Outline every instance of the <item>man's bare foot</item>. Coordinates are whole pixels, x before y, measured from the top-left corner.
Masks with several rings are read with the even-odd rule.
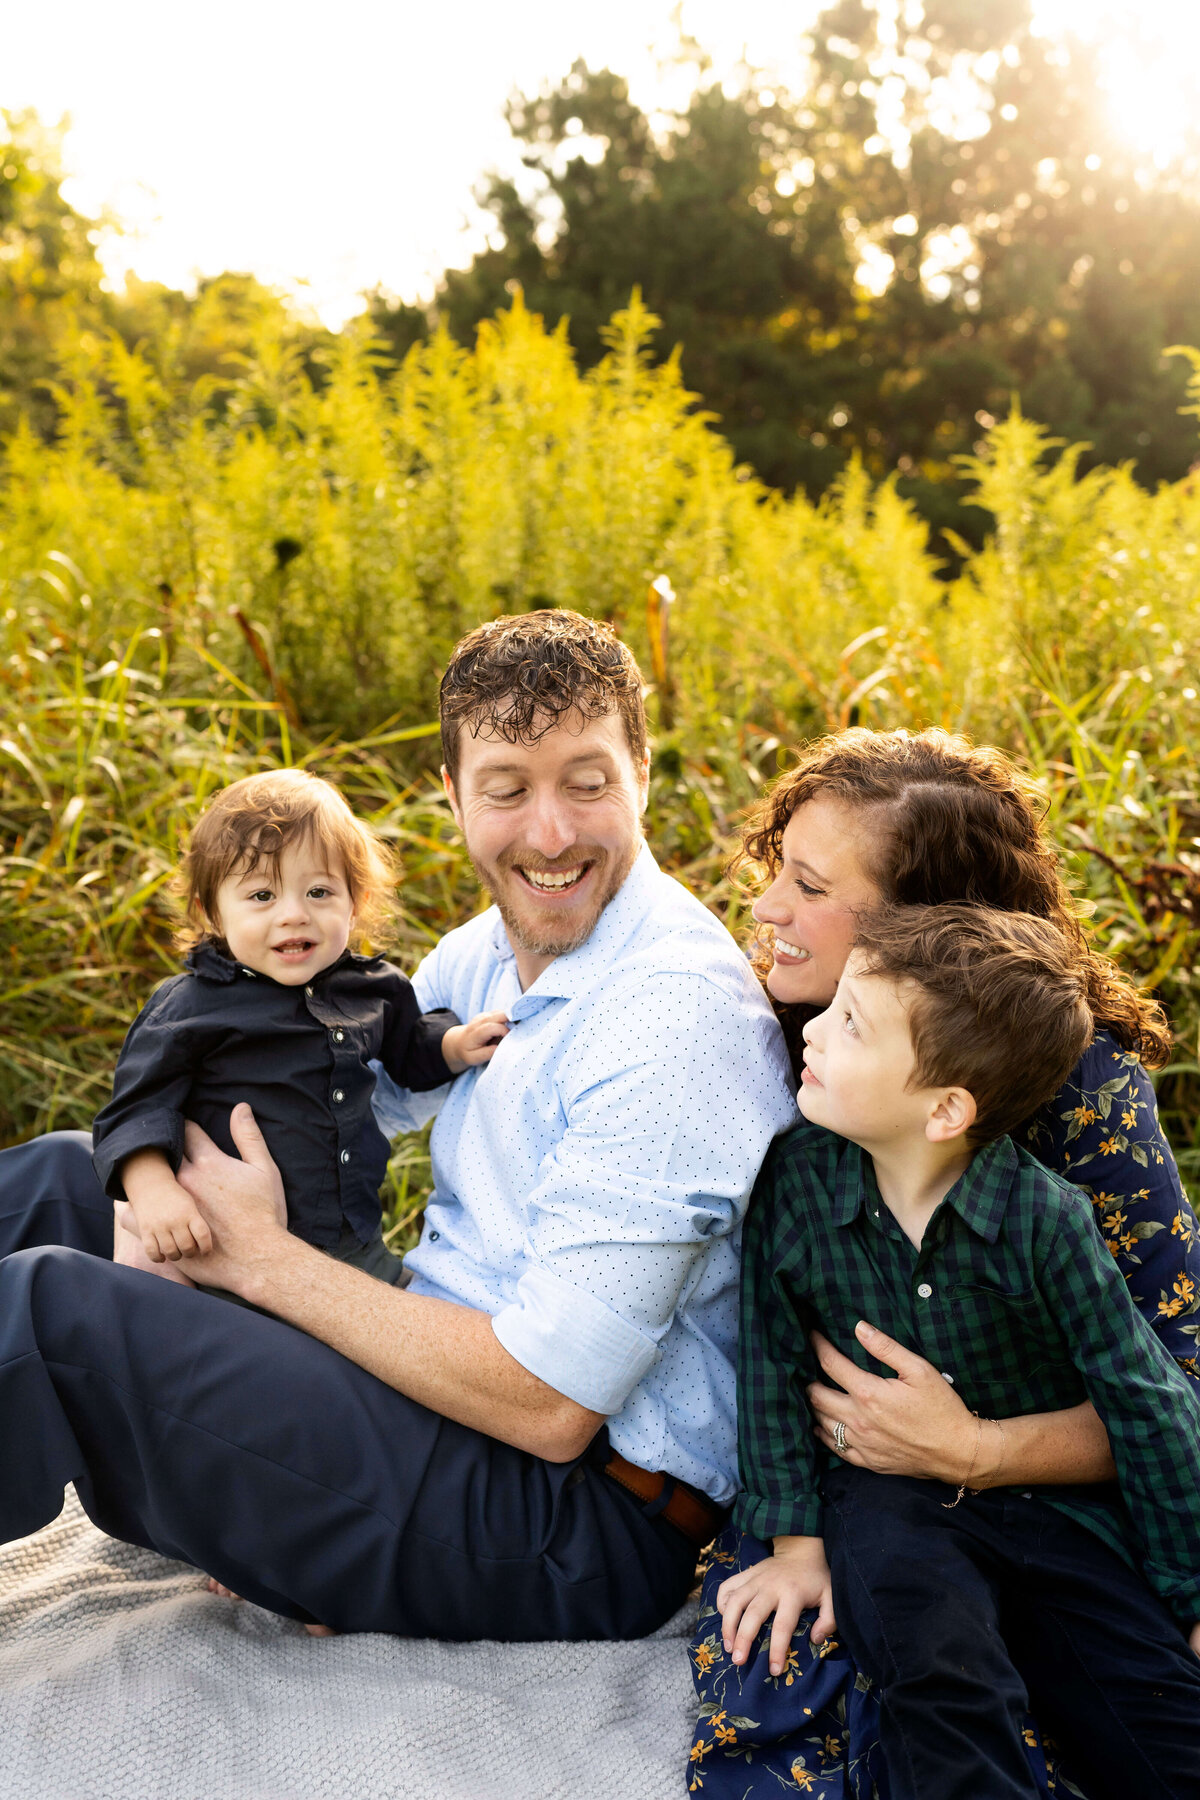
[[[207,1587],[209,1592],[240,1603],[243,1598],[213,1578],[208,1578]],[[304,1627],[307,1634],[314,1637],[331,1637],[339,1634],[334,1629],[320,1624],[308,1623]]]

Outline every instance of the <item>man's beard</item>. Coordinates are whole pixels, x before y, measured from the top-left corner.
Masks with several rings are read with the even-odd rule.
[[[580,845],[572,847],[570,859],[557,864],[537,855],[506,851],[495,865],[486,865],[470,857],[477,878],[498,908],[512,947],[538,957],[558,957],[579,948],[591,936],[605,907],[615,897],[631,869],[641,846],[637,839],[625,857],[617,857],[598,846]],[[595,893],[586,913],[555,923],[553,919],[524,919],[511,902],[511,882],[521,882],[520,867],[549,873],[560,867],[571,867],[583,860],[592,865],[589,874],[596,882]]]

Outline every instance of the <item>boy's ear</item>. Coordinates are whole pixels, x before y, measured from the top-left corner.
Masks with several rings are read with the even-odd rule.
[[[453,780],[446,766],[442,764],[440,772],[442,781],[456,824],[462,829],[462,815]]]
[[[936,1104],[928,1117],[925,1132],[927,1140],[933,1143],[947,1143],[967,1133],[974,1124],[977,1114],[976,1100],[964,1087],[953,1087],[941,1091]]]

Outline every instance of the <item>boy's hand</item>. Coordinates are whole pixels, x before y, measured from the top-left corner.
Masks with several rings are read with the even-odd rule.
[[[819,1615],[811,1630],[809,1639],[814,1645],[824,1642],[836,1627],[832,1604],[830,1574],[821,1537],[781,1537],[774,1539],[774,1554],[760,1563],[725,1580],[717,1591],[717,1605],[721,1615],[724,1647],[736,1665],[746,1662],[762,1624],[774,1613],[775,1619],[769,1646],[769,1667],[773,1677],[784,1673],[789,1649],[801,1612],[816,1605]]]
[[[447,1031],[441,1042],[441,1051],[448,1068],[455,1074],[463,1072],[466,1068],[486,1063],[490,1060],[497,1046],[510,1029],[508,1017],[502,1010],[480,1014],[464,1025],[453,1027]]]
[[[178,1261],[183,1257],[208,1255],[214,1246],[211,1230],[188,1194],[172,1178],[171,1191],[165,1189],[130,1200],[130,1209],[144,1250],[152,1262]]]

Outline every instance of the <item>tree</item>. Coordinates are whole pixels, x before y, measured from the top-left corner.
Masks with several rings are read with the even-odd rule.
[[[768,89],[750,73],[734,96],[703,74],[686,109],[656,133],[619,76],[577,63],[557,88],[511,100],[508,124],[524,149],[528,180],[489,179],[483,197],[496,222],[495,246],[444,278],[436,310],[464,340],[521,285],[528,304],[552,324],[569,317],[571,340],[585,365],[602,355],[601,325],[637,285],[661,320],[660,355],[681,344],[684,379],[714,411],[737,453],[773,485],[822,492],[856,452],[877,475],[896,470],[929,519],[978,537],[983,516],[963,507],[955,457],[972,449],[982,424],[1007,412],[1012,396],[1057,434],[1093,445],[1080,466],[1133,459],[1144,482],[1182,475],[1193,456],[1192,430],[1178,415],[1185,373],[1160,355],[1170,342],[1200,340],[1200,213],[1188,165],[1165,172],[1147,166],[1117,140],[1104,114],[1092,52],[1033,35],[1027,0],[928,0],[920,27],[891,41],[878,13],[860,0],[838,0],[813,32],[804,88],[795,96]]]

